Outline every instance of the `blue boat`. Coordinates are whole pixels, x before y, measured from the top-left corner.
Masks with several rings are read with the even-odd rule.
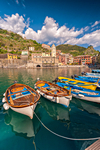
[[[93,90],[87,89],[80,87],[76,86],[66,83],[57,82],[56,84],[64,88],[69,89],[70,89],[70,86],[72,88],[71,91],[72,96],[76,98],[84,100],[93,102],[100,103],[100,92],[99,91],[95,91]]]
[[[99,78],[95,78],[84,76],[75,76],[74,74],[74,79],[82,81],[90,82],[94,83],[98,82],[98,87],[100,87],[100,79]]]
[[[92,73],[86,72],[82,72],[81,74],[86,76],[96,78],[100,78],[100,74],[98,73]]]
[[[93,72],[91,73],[100,73],[100,69],[95,69],[91,71]]]

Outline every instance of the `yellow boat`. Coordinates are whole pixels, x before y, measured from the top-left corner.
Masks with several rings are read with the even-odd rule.
[[[98,81],[95,83],[94,83],[90,82],[92,83],[88,82],[82,81],[69,78],[63,77],[58,77],[58,81],[60,82],[64,82],[69,84],[72,85],[76,85],[80,87],[86,88],[87,89],[96,90],[96,89],[98,85]]]

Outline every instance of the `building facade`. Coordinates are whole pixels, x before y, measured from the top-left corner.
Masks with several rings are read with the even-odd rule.
[[[50,46],[46,44],[42,44],[42,47],[48,49],[50,49]]]
[[[97,62],[97,58],[98,54],[97,56],[93,56],[92,59],[92,63],[94,66]]]
[[[35,67],[49,67],[58,66],[58,59],[55,57],[47,56],[43,56],[42,53],[32,53],[31,58],[32,56],[32,61]]]
[[[65,65],[73,63],[73,56],[72,55],[68,53],[68,54],[61,53],[61,51],[59,50],[57,50],[56,55],[57,59],[58,57],[59,63],[60,64]]]
[[[91,64],[92,63],[92,59],[90,55],[81,55],[74,57],[74,59],[73,63],[75,63],[79,65],[83,65],[82,64],[84,65],[87,64]]]
[[[33,47],[29,47],[29,51],[34,51],[36,49]]]
[[[6,54],[0,54],[0,59],[17,59],[17,55],[15,54],[8,53]]]

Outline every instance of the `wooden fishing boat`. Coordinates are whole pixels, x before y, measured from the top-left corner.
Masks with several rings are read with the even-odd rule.
[[[28,116],[32,119],[33,117],[33,111],[34,111],[38,101],[40,97],[40,95],[35,90],[28,86],[23,84],[22,84],[17,83],[13,85],[8,88],[5,93],[5,97],[3,98],[2,102],[5,102],[3,106],[5,110],[8,110],[10,108],[15,111],[17,112]]]
[[[55,83],[60,86],[69,90],[70,86],[71,88],[71,92],[73,97],[84,100],[93,102],[98,103],[100,103],[100,92],[99,91],[95,91],[93,90],[87,89],[80,87],[68,84],[59,82]]]
[[[90,82],[92,83],[89,82],[81,81],[69,78],[63,77],[58,77],[58,81],[61,82],[69,83],[70,84],[78,86],[84,88],[93,90],[97,90],[96,89],[98,85],[98,82],[94,83]]]
[[[35,87],[37,90],[37,92],[45,98],[53,102],[58,103],[64,105],[68,107],[71,99],[72,99],[71,90],[72,89],[68,90],[63,88],[50,82],[46,81],[44,81],[40,80],[36,82]]]

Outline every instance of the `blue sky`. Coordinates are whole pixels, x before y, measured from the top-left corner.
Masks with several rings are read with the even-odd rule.
[[[10,30],[19,34],[28,39],[32,39],[35,40],[40,43],[45,43],[51,45],[54,43],[56,45],[62,44],[66,44],[77,45],[87,47],[92,44],[94,48],[95,49],[100,51],[100,0],[1,0],[0,3],[0,28],[8,30]]]

